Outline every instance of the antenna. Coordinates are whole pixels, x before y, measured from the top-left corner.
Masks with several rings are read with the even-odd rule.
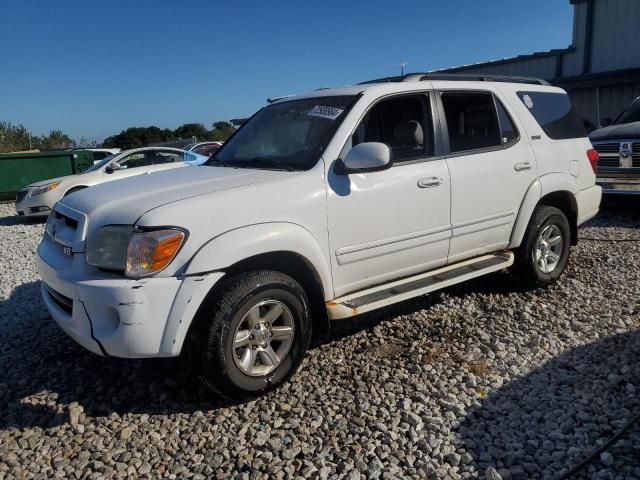
[[[403,62],[397,67],[401,69],[401,76],[404,75],[404,68],[407,64],[407,62],[405,61]]]

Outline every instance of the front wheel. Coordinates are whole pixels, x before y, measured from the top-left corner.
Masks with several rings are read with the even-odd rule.
[[[555,207],[545,206],[539,206],[534,212],[528,226],[520,247],[516,251],[516,258],[511,272],[520,282],[529,287],[536,288],[552,284],[561,276],[567,264],[570,250],[571,234],[569,223],[563,212]]]
[[[298,368],[307,350],[311,336],[311,318],[307,296],[296,280],[280,272],[272,271],[255,271],[242,274],[230,280],[222,292],[200,311],[190,347],[191,360],[202,381],[212,390],[227,398],[242,400],[264,394],[286,381]]]

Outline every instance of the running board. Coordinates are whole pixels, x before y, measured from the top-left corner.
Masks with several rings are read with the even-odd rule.
[[[334,320],[343,319],[429,293],[477,277],[504,269],[512,265],[514,261],[514,254],[510,251],[501,251],[451,265],[425,273],[350,294],[326,303],[329,319]]]

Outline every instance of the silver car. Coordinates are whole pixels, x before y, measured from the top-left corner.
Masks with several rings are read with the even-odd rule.
[[[17,214],[32,217],[46,217],[55,203],[65,196],[76,191],[98,184],[131,176],[196,164],[208,158],[179,149],[162,147],[146,147],[121,152],[110,156],[95,164],[83,173],[50,179],[30,184],[19,191],[16,203]]]

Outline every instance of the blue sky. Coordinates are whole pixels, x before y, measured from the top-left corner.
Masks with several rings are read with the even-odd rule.
[[[130,126],[174,127],[187,122],[201,122],[209,126],[214,121],[246,116],[263,106],[267,97],[300,92],[324,86],[349,84],[398,72],[397,65],[406,60],[406,71],[428,70],[568,46],[571,42],[572,10],[568,0],[511,0],[385,1],[261,1],[69,0],[21,0],[4,7],[0,19],[0,41],[4,51],[0,63],[0,120],[23,124],[37,135],[58,127],[77,140],[81,137],[99,141]]]

